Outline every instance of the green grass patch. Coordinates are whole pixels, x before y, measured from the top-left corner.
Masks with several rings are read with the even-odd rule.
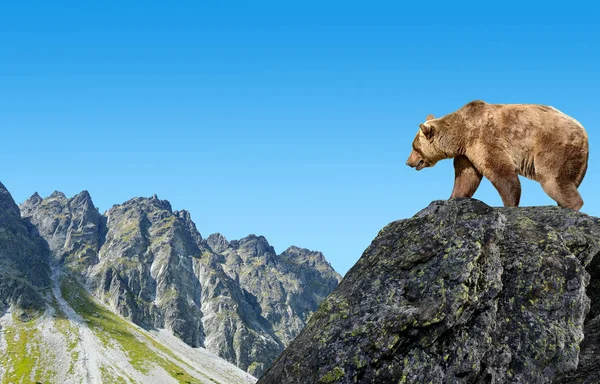
[[[35,365],[35,358],[39,356],[39,349],[33,342],[35,338],[35,330],[34,319],[22,324],[20,320],[13,318],[13,324],[4,328],[7,345],[6,352],[2,359],[2,365],[7,368],[7,372],[2,379],[2,383],[10,383],[29,382],[31,374]]]
[[[126,242],[130,241],[136,234],[141,234],[141,230],[139,218],[132,218],[121,223],[118,227],[118,231],[117,233],[119,238],[121,238],[121,241]]]
[[[2,384],[23,383],[51,383],[54,373],[51,369],[52,364],[42,358],[42,351],[43,345],[36,327],[36,318],[25,322],[13,316],[13,320],[11,325],[4,328],[7,347],[0,359],[0,364],[6,368],[6,373],[2,378]],[[56,358],[49,352],[51,358]]]
[[[64,298],[69,304],[86,322],[88,326],[101,341],[107,346],[118,345],[123,352],[127,354],[129,361],[133,368],[143,373],[148,373],[155,366],[161,367],[180,383],[193,384],[202,382],[187,373],[182,367],[156,353],[149,345],[175,359],[185,365],[187,365],[175,356],[166,348],[136,329],[126,321],[97,303],[84,288],[71,278],[64,278],[61,282],[61,291]]]
[[[122,384],[126,384],[130,382],[134,382],[135,381],[130,378],[126,378],[122,376],[110,369],[104,366],[101,366],[100,369],[102,376],[103,381],[108,382],[106,383]]]

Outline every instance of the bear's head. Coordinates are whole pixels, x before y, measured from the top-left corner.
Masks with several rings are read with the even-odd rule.
[[[432,115],[428,115],[425,123],[420,124],[420,128],[412,144],[412,151],[406,163],[410,167],[414,168],[418,171],[426,167],[433,167],[437,162],[445,157],[443,152],[439,150],[435,144],[434,137],[436,134],[437,129],[434,116]]]

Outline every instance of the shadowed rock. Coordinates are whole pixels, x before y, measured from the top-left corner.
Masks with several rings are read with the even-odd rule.
[[[48,287],[50,282],[49,257],[49,250],[43,239],[37,233],[35,229],[28,221],[21,219],[19,209],[4,185],[0,183],[0,310],[7,306],[12,306],[16,315],[23,319],[28,319],[30,310],[42,310],[45,304],[41,290]]]

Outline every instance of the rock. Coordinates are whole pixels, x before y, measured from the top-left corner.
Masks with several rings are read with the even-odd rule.
[[[3,311],[7,306],[11,306],[19,318],[28,319],[31,311],[40,311],[44,309],[45,303],[42,290],[47,289],[50,283],[49,250],[46,244],[29,222],[21,218],[19,209],[4,185],[0,183],[0,305]]]
[[[106,213],[106,233],[104,242],[99,252],[99,261],[90,271],[87,276],[88,283],[96,296],[107,302],[120,313],[136,323],[169,330],[188,344],[195,347],[203,345],[204,333],[201,320],[201,288],[193,270],[193,257],[199,257],[201,253],[193,237],[198,235],[190,233],[190,223],[174,214],[169,203],[154,196],[150,199],[136,198],[120,205],[114,206]]]
[[[315,252],[295,247],[291,247],[279,255],[263,236],[250,235],[242,239],[229,242],[221,234],[213,234],[207,238],[206,244],[218,255],[219,268],[245,292],[245,296],[255,311],[268,327],[272,340],[269,348],[262,348],[261,353],[255,352],[249,373],[259,377],[281,351],[301,330],[305,325],[307,320],[325,298],[337,285],[342,278],[336,273],[320,252]]]
[[[226,250],[229,246],[229,244],[224,236],[219,233],[214,233],[216,234],[211,234],[206,240],[208,246],[215,252],[220,253]]]
[[[206,332],[205,347],[255,376],[260,376],[285,347],[273,332],[272,324],[261,315],[261,309],[256,298],[245,290],[224,271],[218,256],[207,251],[202,258],[195,263],[194,270],[202,284],[202,310],[204,314],[203,321]]]
[[[94,205],[88,192],[84,191],[69,199],[61,192],[56,191],[46,199],[41,199],[37,192],[22,204],[20,208],[22,217],[28,219],[36,228],[39,233],[48,243],[55,261],[79,272],[84,272],[91,266],[98,262],[98,254],[105,228],[103,218]]]
[[[259,383],[526,383],[589,383],[598,381],[600,361],[596,352],[599,338],[598,328],[600,269],[600,219],[557,207],[511,208],[494,209],[476,200],[456,199],[448,201],[437,201],[410,219],[393,222],[383,229],[338,286],[313,315],[304,329],[260,379]]]
[[[285,346],[294,339],[305,325],[308,318],[325,298],[337,285],[341,278],[325,259],[322,253],[296,247],[290,247],[278,256],[263,236],[250,235],[238,241],[227,242],[221,235],[211,235],[208,239],[208,243],[213,245],[213,250],[224,256],[224,270],[248,292],[257,298],[262,316],[268,320],[281,343]]]

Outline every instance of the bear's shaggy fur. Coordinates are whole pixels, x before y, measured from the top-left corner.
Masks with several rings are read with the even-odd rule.
[[[488,104],[482,101],[473,101],[452,113],[437,119],[429,114],[413,141],[413,149],[406,164],[419,170],[433,166],[441,159],[454,158],[455,182],[451,198],[462,197],[472,197],[484,176],[490,180],[499,193],[505,206],[518,206],[521,193],[519,175],[538,181],[546,193],[561,206],[577,210],[583,206],[583,201],[577,189],[586,174],[589,150],[587,133],[579,122],[554,108],[548,106],[528,104]]]

